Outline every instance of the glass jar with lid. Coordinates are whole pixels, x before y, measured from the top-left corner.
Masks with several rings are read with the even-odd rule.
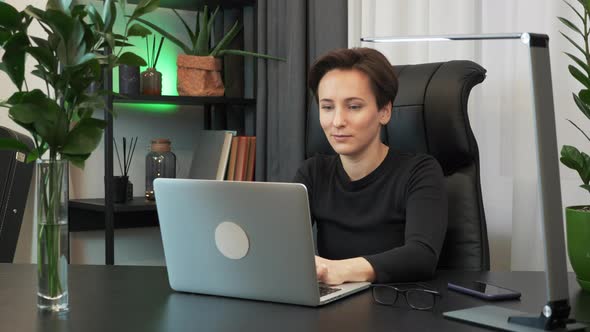
[[[160,138],[151,140],[151,146],[146,158],[146,179],[145,184],[146,188],[145,193],[146,199],[151,200],[155,200],[153,185],[153,181],[157,178],[176,178],[176,156],[171,150],[171,143],[169,139],[165,138]]]

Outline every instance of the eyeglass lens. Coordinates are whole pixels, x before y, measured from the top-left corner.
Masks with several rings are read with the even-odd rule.
[[[417,289],[410,289],[403,293],[409,306],[415,309],[424,310],[433,308],[435,304],[435,296],[434,294]],[[375,301],[382,304],[389,305],[394,305],[401,293],[391,287],[383,286],[377,286],[373,288],[373,294]]]

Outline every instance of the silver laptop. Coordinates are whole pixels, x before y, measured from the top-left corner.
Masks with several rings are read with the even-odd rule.
[[[317,283],[311,222],[306,188],[302,184],[254,182],[235,182],[183,179],[159,179],[154,180],[156,202],[169,280],[172,289],[179,291],[312,306],[322,305],[370,287],[368,283],[348,283],[331,288]]]

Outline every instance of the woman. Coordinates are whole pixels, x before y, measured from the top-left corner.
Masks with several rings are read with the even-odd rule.
[[[441,167],[434,158],[423,154],[411,154],[394,151],[380,141],[380,131],[391,119],[393,101],[397,92],[397,79],[389,61],[377,50],[366,48],[334,50],[320,57],[311,67],[308,84],[318,102],[321,126],[336,155],[328,156],[319,155],[305,161],[298,171],[294,181],[305,185],[308,190],[312,219],[317,223],[318,237],[317,275],[320,282],[335,285],[346,282],[365,281],[381,283],[430,279],[434,274],[447,226],[447,199]]]

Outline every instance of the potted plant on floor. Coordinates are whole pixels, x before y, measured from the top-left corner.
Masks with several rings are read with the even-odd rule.
[[[34,142],[33,150],[16,140],[0,139],[0,148],[14,150],[25,153],[27,162],[36,161],[36,204],[38,276],[38,308],[52,311],[68,311],[67,252],[68,162],[82,169],[86,160],[99,144],[106,124],[104,120],[92,116],[95,110],[104,108],[104,96],[113,92],[89,89],[93,84],[102,82],[103,69],[111,69],[122,64],[146,65],[141,58],[129,51],[116,56],[104,51],[126,44],[127,37],[113,33],[113,27],[117,14],[117,7],[114,0],[105,0],[100,12],[91,4],[83,5],[71,0],[48,0],[44,10],[29,6],[20,12],[4,2],[0,2],[0,46],[4,51],[0,69],[6,73],[18,91],[0,103],[0,107],[7,109],[9,117],[17,124],[29,132]],[[29,89],[25,72],[25,62],[27,55],[37,62],[31,74],[44,81],[44,89]],[[159,7],[159,0],[141,0],[132,14],[137,18]],[[29,26],[35,20],[45,31],[46,37],[35,36],[29,33]],[[123,9],[124,1],[119,1],[119,8]]]
[[[582,6],[583,11],[578,11],[571,3],[565,2],[574,12],[583,26],[579,27],[568,19],[562,17],[558,18],[561,22],[578,36],[582,38],[583,46],[581,46],[566,34],[561,34],[581,53],[582,59],[570,53],[564,53],[578,66],[568,65],[569,73],[584,86],[578,93],[573,93],[573,97],[576,107],[590,120],[590,52],[589,48],[590,26],[590,1],[579,1]],[[575,272],[580,286],[586,291],[590,291],[590,205],[566,207],[566,217],[568,252],[571,264]],[[561,162],[567,167],[577,171],[583,183],[580,187],[590,192],[590,155],[572,146],[564,145],[561,151]],[[590,142],[590,137],[580,126],[568,119],[571,124]]]
[[[174,9],[173,10],[184,26],[191,42],[190,44],[186,44],[155,24],[144,19],[137,20],[156,31],[173,43],[180,47],[184,53],[177,56],[177,90],[180,96],[224,96],[224,87],[221,76],[222,63],[220,57],[226,55],[254,56],[261,58],[285,61],[282,58],[240,50],[227,49],[228,46],[238,34],[241,28],[237,20],[232,27],[221,39],[217,44],[211,47],[213,34],[213,26],[219,7],[209,16],[208,9],[205,5],[203,11],[197,13],[197,20],[194,32]]]

